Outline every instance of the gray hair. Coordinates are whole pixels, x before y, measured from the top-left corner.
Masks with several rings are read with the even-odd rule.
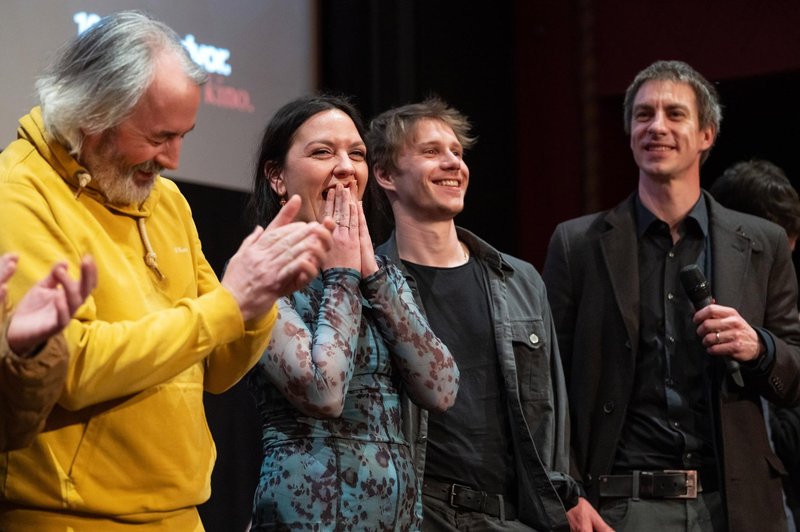
[[[175,53],[181,59],[184,74],[199,86],[207,81],[207,73],[194,62],[183,47],[179,36],[168,26],[139,11],[124,11],[103,18],[96,24],[63,47],[36,83],[36,87],[41,105],[46,132],[69,149],[73,155],[79,154],[85,134],[97,134],[113,129],[129,116],[152,80],[155,62],[160,53],[167,52]]]
[[[657,61],[638,73],[634,80],[626,90],[624,102],[624,126],[626,134],[630,134],[634,100],[641,86],[648,81],[667,81],[685,83],[691,87],[695,95],[700,129],[704,129],[710,126],[714,129],[715,139],[719,134],[722,117],[722,108],[717,90],[708,80],[686,63],[681,61]],[[711,148],[704,152],[701,160],[705,161]]]

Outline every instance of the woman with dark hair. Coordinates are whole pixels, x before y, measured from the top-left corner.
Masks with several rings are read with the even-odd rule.
[[[431,331],[400,271],[374,254],[361,200],[368,183],[367,149],[363,139],[364,126],[356,110],[344,99],[332,96],[302,97],[280,108],[268,125],[261,143],[250,210],[258,224],[266,224],[287,198],[300,194],[303,206],[298,217],[304,221],[334,219],[333,248],[321,266],[322,274],[307,287],[279,301],[279,316],[266,351],[246,381],[255,397],[263,427],[263,463],[255,497],[252,530],[307,528],[325,530],[375,529],[384,530],[418,530],[421,523],[420,483],[413,468],[410,447],[402,432],[400,407],[401,389],[424,408],[441,412],[453,404],[458,386],[458,371],[448,350]]]

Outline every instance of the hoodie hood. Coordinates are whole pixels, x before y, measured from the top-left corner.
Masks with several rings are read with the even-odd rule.
[[[40,154],[56,171],[75,192],[76,197],[86,194],[109,209],[118,213],[136,218],[148,218],[158,202],[160,194],[160,175],[156,179],[156,183],[147,199],[141,205],[115,205],[110,203],[94,181],[88,169],[82,165],[70,154],[67,148],[46,132],[41,107],[37,106],[32,109],[30,113],[20,119],[17,134],[18,138],[25,140],[32,144]]]
[[[146,223],[161,196],[161,175],[157,176],[155,183],[147,199],[141,205],[119,205],[111,204],[92,178],[88,169],[79,163],[69,152],[67,148],[46,132],[41,107],[37,106],[32,109],[30,113],[20,119],[17,134],[18,138],[29,142],[70,187],[74,192],[76,201],[83,193],[115,213],[134,218],[146,251],[145,262],[160,278],[164,277],[158,268],[156,254],[147,236]]]

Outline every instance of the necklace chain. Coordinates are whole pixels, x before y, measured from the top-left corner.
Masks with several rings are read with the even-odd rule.
[[[462,252],[465,263],[469,261],[469,254],[467,250],[467,246],[459,241],[459,245],[461,248]]]

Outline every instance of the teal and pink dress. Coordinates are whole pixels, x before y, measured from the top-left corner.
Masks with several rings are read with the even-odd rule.
[[[252,530],[418,530],[422,521],[420,483],[414,472],[409,445],[401,431],[400,389],[424,408],[443,410],[453,404],[458,386],[458,370],[446,346],[432,332],[400,271],[378,256],[379,270],[363,280],[356,270],[341,268],[327,270],[305,288],[278,302],[279,313],[270,342],[259,363],[247,377],[248,386],[256,399],[263,430],[263,460],[254,502]]]

